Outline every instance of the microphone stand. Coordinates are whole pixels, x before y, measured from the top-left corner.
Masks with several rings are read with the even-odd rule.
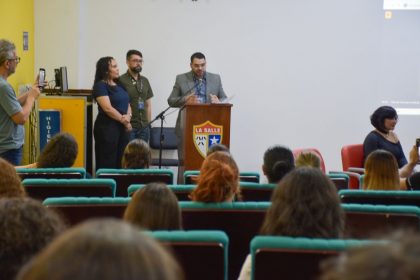
[[[165,117],[165,113],[171,108],[173,107],[169,106],[168,107],[157,115],[153,120],[148,123],[146,127],[151,127],[151,124],[157,120],[159,119],[161,120],[160,129],[160,133],[159,156],[159,169],[161,169],[162,163],[162,154],[164,139],[163,128],[163,124]]]
[[[152,123],[159,119],[161,120],[160,129],[160,135],[159,154],[159,169],[161,169],[162,159],[162,154],[164,138],[163,129],[163,123],[165,118],[165,114],[170,108],[174,108],[175,107],[168,106],[168,107],[157,115],[153,120],[148,123],[146,127],[151,127]],[[183,95],[179,96],[175,103],[179,103],[182,99],[184,99],[188,97],[193,94],[190,94],[185,96]],[[185,108],[186,104],[185,102],[179,109],[181,111]],[[194,86],[190,88],[187,92],[191,92],[192,88],[193,90],[195,86],[195,83]],[[200,82],[201,84],[201,79]]]

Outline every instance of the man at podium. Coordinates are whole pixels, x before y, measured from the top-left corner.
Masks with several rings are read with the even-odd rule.
[[[174,107],[181,107],[185,104],[204,103],[218,103],[223,102],[223,100],[227,98],[222,86],[220,75],[206,72],[206,60],[205,55],[199,52],[197,52],[191,55],[190,63],[191,71],[183,74],[177,75],[175,83],[171,94],[168,99],[169,106]],[[178,115],[175,132],[178,138],[178,143],[181,143],[182,132],[180,128],[180,119],[181,109]]]

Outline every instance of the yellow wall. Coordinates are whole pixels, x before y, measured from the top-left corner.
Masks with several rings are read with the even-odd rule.
[[[14,87],[17,93],[18,85],[30,83],[31,85],[34,81],[34,5],[33,0],[0,0],[1,21],[0,28],[0,38],[7,39],[15,43],[17,51],[17,55],[21,57],[21,62],[18,67],[16,73],[11,76],[8,80],[10,84]],[[23,51],[23,31],[29,32],[29,51]]]
[[[16,72],[8,78],[8,82],[12,85],[16,93],[18,93],[18,86],[25,84],[32,84],[35,78],[34,67],[34,0],[0,0],[1,21],[0,28],[0,38],[6,39],[12,41],[16,46],[17,55],[21,57],[21,61],[17,68]],[[29,143],[28,139],[29,135],[28,125],[26,123],[25,128],[25,142],[23,159],[22,164],[26,164],[29,163]],[[28,51],[23,51],[23,32],[29,32],[29,47]]]

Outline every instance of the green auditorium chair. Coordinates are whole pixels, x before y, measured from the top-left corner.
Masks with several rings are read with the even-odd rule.
[[[29,196],[36,199],[43,200],[50,197],[81,196],[88,197],[86,196],[103,197],[115,197],[116,185],[115,180],[109,179],[24,179],[22,184]]]
[[[270,201],[271,199],[272,192],[273,192],[277,185],[275,184],[265,184],[246,182],[240,182],[241,192],[243,202],[244,201]]]
[[[259,183],[260,181],[260,174],[257,172],[240,172],[239,177],[240,181],[243,182],[248,182]],[[187,184],[196,184],[196,179],[197,179],[200,172],[199,170],[188,170],[184,172],[184,183]]]
[[[190,201],[189,195],[193,190],[196,186],[197,185],[190,185],[177,184],[173,185],[167,185],[174,193],[179,201]],[[128,196],[133,196],[134,192],[141,188],[145,186],[144,184],[134,184],[129,186],[128,191]]]
[[[345,212],[345,238],[352,238],[364,239],[371,238],[382,238],[387,235],[396,230],[407,230],[413,232],[420,232],[420,208],[413,206],[405,206],[393,205],[389,206],[383,205],[355,204],[341,204]]]
[[[170,247],[184,272],[186,280],[192,279],[208,280],[223,279],[228,280],[228,253],[229,237],[222,231],[207,230],[199,231],[181,231],[151,231],[152,236],[165,245]]]
[[[399,191],[383,190],[343,190],[339,191],[339,193],[342,203],[370,204],[393,205],[405,205],[420,206],[420,191],[409,191],[403,190]]]
[[[131,198],[125,197],[116,197],[112,198],[98,197],[64,197],[60,198],[48,198],[42,202],[45,206],[53,209],[60,213],[70,225],[74,225],[91,218],[100,218],[105,217],[122,218],[127,205]]]
[[[31,178],[58,179],[81,179],[86,178],[86,170],[83,168],[17,168],[16,171],[22,180]]]
[[[249,251],[249,243],[254,236],[258,234],[267,210],[270,204],[269,202],[235,202],[215,203],[185,202],[179,202],[182,212],[183,228],[186,230],[220,230],[225,232],[229,237],[229,279],[236,279],[238,277],[242,263]]]
[[[319,264],[324,260],[330,257],[335,256],[350,247],[372,243],[375,241],[355,240],[323,239],[316,239],[299,237],[267,236],[257,236],[252,239],[250,246],[252,262],[251,275],[253,280],[273,280],[282,279],[305,280],[313,280],[318,279],[320,272]]]
[[[129,186],[133,184],[145,184],[155,182],[160,182],[168,184],[173,184],[174,176],[173,171],[169,169],[98,169],[96,173],[96,178],[106,178],[113,179],[117,182],[117,187],[116,196],[127,197],[128,193],[127,191]]]

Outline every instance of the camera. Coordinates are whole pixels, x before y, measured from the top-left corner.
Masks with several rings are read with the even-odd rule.
[[[45,70],[44,68],[40,68],[39,70],[38,79],[38,86],[41,91],[42,91],[44,87],[45,77]]]

